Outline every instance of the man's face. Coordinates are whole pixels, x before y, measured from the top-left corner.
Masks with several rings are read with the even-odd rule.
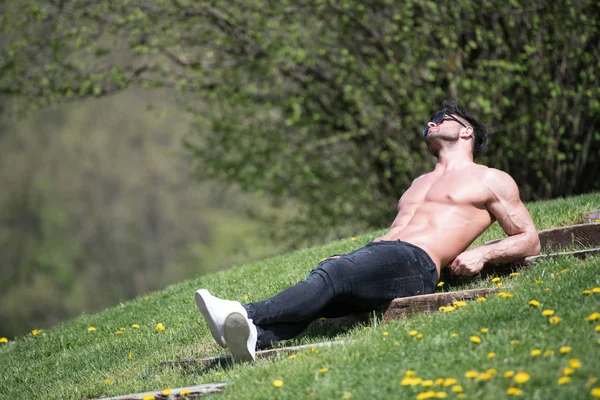
[[[435,115],[427,125],[423,132],[426,139],[428,138],[443,137],[447,139],[455,138],[456,141],[462,127],[466,128],[466,125],[455,116],[444,112],[442,112]]]
[[[445,146],[444,143],[449,144],[456,143],[460,137],[460,132],[467,126],[455,116],[450,114],[441,113],[434,116],[427,126],[423,133],[429,150],[431,154],[437,157],[441,148]]]

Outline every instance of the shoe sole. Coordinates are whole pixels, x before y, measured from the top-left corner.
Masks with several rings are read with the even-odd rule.
[[[226,319],[224,324],[223,335],[235,361],[254,361],[254,355],[248,350],[248,341],[250,334],[250,329],[247,318],[240,313],[236,312],[232,312]]]
[[[220,333],[213,319],[211,311],[212,311],[202,296],[201,291],[197,291],[195,294],[195,299],[197,307],[204,317],[208,325],[210,331],[212,335],[215,340],[221,347],[226,348],[227,346],[221,337]],[[205,293],[208,295],[208,292]]]

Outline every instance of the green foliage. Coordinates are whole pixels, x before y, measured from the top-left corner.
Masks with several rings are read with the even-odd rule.
[[[0,137],[0,246],[0,337],[23,334],[33,329],[46,328],[83,312],[94,312],[147,292],[187,278],[280,252],[283,247],[267,243],[260,225],[246,215],[247,208],[260,211],[261,205],[254,196],[240,195],[239,190],[210,182],[190,182],[191,169],[183,156],[182,139],[190,124],[184,114],[173,109],[164,93],[136,91],[33,113],[26,121],[5,123],[6,133]],[[146,109],[150,100],[157,108]]]
[[[197,159],[199,176],[239,183],[244,189],[264,191],[280,198],[294,198],[301,207],[289,226],[308,237],[323,229],[338,235],[391,222],[394,203],[414,177],[430,169],[433,163],[419,134],[431,114],[447,99],[457,99],[488,125],[492,134],[486,164],[508,171],[518,182],[524,199],[548,198],[598,189],[600,137],[600,85],[600,8],[594,0],[555,2],[456,1],[445,4],[412,0],[399,3],[385,0],[361,1],[309,0],[292,3],[266,0],[193,2],[182,0],[155,0],[151,2],[68,1],[53,5],[30,0],[25,14],[13,3],[4,14],[0,93],[24,95],[33,104],[44,104],[66,97],[107,95],[134,85],[178,88],[184,106],[198,117],[197,129],[203,140],[190,140],[189,147]],[[197,97],[213,100],[210,108],[197,108]]]

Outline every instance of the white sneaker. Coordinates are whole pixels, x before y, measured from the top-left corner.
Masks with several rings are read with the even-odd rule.
[[[232,354],[234,361],[254,361],[257,339],[257,331],[256,327],[251,320],[247,318],[247,315],[235,312],[229,315],[225,321],[223,332],[225,340]]]
[[[228,316],[234,313],[247,317],[247,313],[243,306],[239,302],[235,301],[220,299],[210,294],[208,290],[204,289],[200,289],[195,294],[195,300],[198,308],[204,317],[209,327],[211,333],[216,342],[222,347],[226,348],[227,344],[223,334],[223,327]]]

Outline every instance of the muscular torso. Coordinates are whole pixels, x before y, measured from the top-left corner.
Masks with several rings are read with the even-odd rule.
[[[399,212],[389,232],[374,240],[400,240],[408,242],[425,250],[436,264],[438,272],[460,254],[467,249],[470,244],[494,222],[494,218],[488,211],[485,206],[490,196],[489,190],[484,183],[487,167],[474,164],[468,167],[446,171],[436,170],[415,180],[399,201]]]

